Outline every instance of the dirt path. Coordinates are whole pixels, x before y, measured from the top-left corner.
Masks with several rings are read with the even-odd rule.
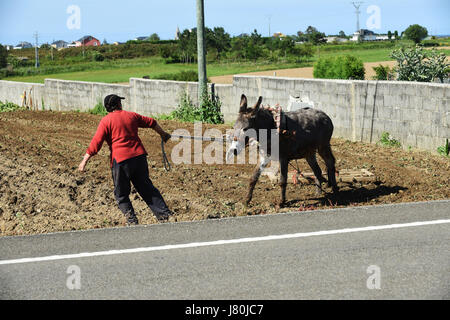
[[[297,78],[314,78],[313,73],[313,67],[304,67],[302,68],[282,69],[276,70],[257,72],[245,73],[240,74],[242,75],[268,76],[288,77]],[[375,77],[375,72],[372,68],[379,65],[394,67],[396,63],[395,61],[383,61],[381,62],[376,62],[364,63],[366,74],[365,78],[370,81],[374,75]],[[222,76],[210,77],[211,82],[215,83],[226,84],[232,84],[233,75],[226,75]]]
[[[76,169],[102,117],[83,113],[21,111],[21,112],[0,113],[0,235],[13,235],[96,228],[124,225],[124,218],[115,203],[110,169],[108,164],[109,150],[105,144],[101,151],[88,165],[87,172],[83,174]],[[337,169],[357,169],[366,168],[377,176],[377,182],[363,185],[341,183],[339,197],[316,197],[314,185],[288,185],[287,193],[288,205],[279,211],[302,211],[306,208],[325,208],[450,198],[450,161],[444,157],[424,152],[412,152],[361,143],[354,143],[340,139],[332,139],[332,145],[337,161]],[[257,184],[251,206],[243,212],[242,200],[245,196],[253,165],[173,165],[172,171],[167,172],[163,169],[159,137],[151,130],[141,130],[141,138],[149,154],[149,166],[151,179],[161,191],[169,205],[177,214],[177,221],[185,221],[241,215],[251,215],[278,212],[274,204],[279,198],[279,187],[265,178]],[[133,192],[131,197],[141,223],[146,224],[158,223],[137,193]],[[186,128],[192,132],[193,126],[170,121],[159,121],[170,132],[178,128]],[[223,125],[218,126],[205,125],[204,129],[214,127],[224,131],[230,127]],[[168,142],[166,151],[169,157],[175,142]],[[310,171],[304,160],[299,160],[301,170]],[[204,147],[210,144],[205,142]]]

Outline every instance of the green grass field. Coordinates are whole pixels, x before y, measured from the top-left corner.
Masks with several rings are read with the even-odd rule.
[[[197,64],[165,64],[162,59],[156,58],[148,58],[148,65],[142,65],[142,61],[139,66],[116,67],[108,69],[62,73],[14,77],[9,77],[4,80],[39,83],[43,83],[46,78],[97,82],[116,83],[128,82],[130,77],[141,78],[144,76],[149,76],[152,78],[162,74],[175,73],[182,71],[197,70]],[[208,64],[208,77],[257,71],[262,71],[305,66],[313,64],[311,63],[304,64],[286,63],[281,64],[269,63],[249,63],[216,63]]]
[[[127,83],[131,77],[140,78],[147,76],[153,78],[162,74],[175,73],[182,71],[197,70],[197,64],[165,64],[162,58],[150,57],[152,58],[125,59],[112,62],[88,63],[85,65],[90,69],[82,71],[13,77],[9,77],[3,80],[39,83],[44,83],[45,78],[111,83]],[[301,63],[291,63],[285,62],[280,63],[250,62],[228,63],[209,63],[207,66],[208,77],[251,72],[304,67],[312,66],[319,57],[344,55],[350,54],[359,58],[364,62],[375,62],[392,60],[390,54],[394,48],[380,48],[368,49],[363,46],[359,47],[354,45],[327,45],[316,48],[314,56]],[[450,50],[446,49],[442,50],[448,57],[450,54]]]

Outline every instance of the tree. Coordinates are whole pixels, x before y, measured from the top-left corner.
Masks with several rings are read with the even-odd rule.
[[[261,34],[258,33],[256,29],[253,29],[255,30],[251,33],[250,38],[251,42],[255,45],[260,45],[262,42],[262,38]]]
[[[395,40],[398,40],[399,39],[399,35],[397,30],[394,31],[394,36]]]
[[[342,38],[346,38],[346,36],[345,32],[341,30],[339,33],[339,37]]]
[[[415,42],[415,44],[418,44],[424,39],[428,36],[428,30],[424,27],[421,26],[417,24],[413,24],[415,25],[410,25],[404,32],[405,37]]]
[[[303,33],[305,32],[299,31],[297,33],[297,41],[301,42],[305,42],[308,41],[308,40],[305,34]]]
[[[2,68],[6,68],[7,64],[7,60],[8,52],[6,48],[0,44],[0,69]]]
[[[159,41],[160,39],[160,38],[157,33],[154,33],[150,35],[149,40],[152,41]]]
[[[217,51],[218,55],[219,58],[222,53],[223,53],[227,51],[231,48],[231,39],[229,34],[225,32],[224,28],[222,27],[214,27],[212,34],[213,34],[213,43],[214,47]]]
[[[179,49],[181,51],[180,56],[180,60],[183,62],[189,63],[195,60],[196,55],[197,51],[197,32],[195,27],[191,30],[185,29],[180,35],[178,43]]]
[[[314,44],[315,45],[319,44],[324,43],[326,42],[325,38],[325,34],[318,31],[315,27],[310,26],[306,29],[305,33],[308,40],[308,42],[310,42]]]
[[[291,37],[287,36],[287,37],[273,39],[276,44],[276,49],[279,49],[281,54],[283,54],[285,58],[288,55],[286,54],[290,54],[294,52],[295,45],[295,41]]]
[[[101,45],[108,45],[109,44],[106,39],[106,37],[103,41],[103,44]]]
[[[390,41],[392,37],[392,33],[389,29],[388,34],[388,38]]]

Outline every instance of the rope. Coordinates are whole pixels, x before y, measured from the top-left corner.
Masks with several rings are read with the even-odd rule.
[[[163,160],[163,164],[166,171],[170,171],[171,169],[171,165],[169,161],[165,152],[164,146],[164,142],[162,138],[161,139],[161,145]]]
[[[195,140],[210,141],[214,141],[225,142],[228,140],[219,138],[211,137],[201,137],[191,136],[175,135],[171,135],[171,137],[180,138],[185,138]],[[164,146],[164,142],[161,137],[161,147],[163,160],[163,164],[166,171],[170,171],[171,169],[171,165],[166,154]]]
[[[209,141],[213,141],[226,142],[226,139],[213,137],[201,137],[193,136],[175,135],[171,135],[171,137],[178,138],[184,138],[194,140]]]

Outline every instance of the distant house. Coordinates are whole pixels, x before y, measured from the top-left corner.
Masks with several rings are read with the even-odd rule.
[[[116,42],[118,41],[111,43],[114,45],[120,45],[125,43],[123,42]]]
[[[389,38],[387,34],[385,35],[378,35],[376,36],[376,40],[379,41],[389,40]]]
[[[379,41],[388,40],[388,36],[386,35],[379,35],[374,33],[373,31],[365,29],[361,29],[361,30],[355,32],[352,37],[351,40],[352,41],[359,41],[357,40],[361,39],[361,41]]]
[[[282,38],[286,37],[286,35],[280,32],[277,32],[273,34],[273,37],[278,38]]]
[[[101,44],[101,42],[93,36],[88,35],[86,36],[85,36],[76,41],[74,41],[70,44],[67,46],[70,47],[91,46],[100,46]]]
[[[147,36],[143,36],[135,38],[132,40],[139,41],[143,41],[148,40],[149,37]]]
[[[12,48],[14,49],[22,49],[31,48],[34,46],[31,43],[24,41],[22,42],[21,42],[17,45]]]
[[[181,33],[178,26],[177,26],[175,34],[175,40],[179,40],[180,38]]]
[[[335,36],[328,36],[330,37],[325,37],[325,39],[327,43],[338,42],[345,42],[350,41],[346,38],[343,38]]]
[[[63,40],[57,40],[59,41],[54,41],[51,45],[53,48],[58,49],[67,48],[69,44],[69,43]]]

